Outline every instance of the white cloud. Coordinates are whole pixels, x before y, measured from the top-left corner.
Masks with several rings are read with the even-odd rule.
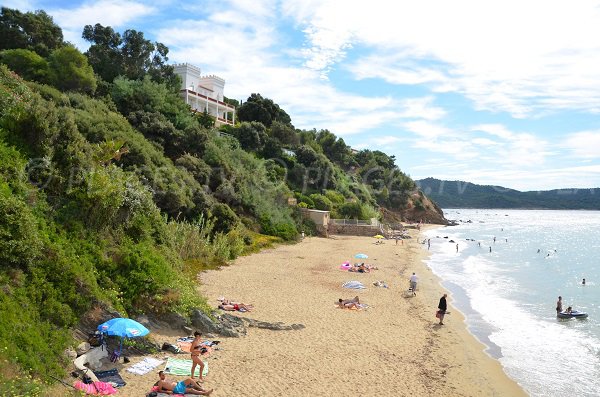
[[[84,40],[81,36],[85,25],[93,25],[99,23],[105,26],[110,26],[117,30],[127,24],[137,19],[155,13],[156,9],[143,3],[132,1],[102,0],[97,2],[87,2],[82,4],[76,8],[67,8],[51,9],[47,12],[53,16],[55,22],[62,28],[63,32],[64,40],[73,44],[78,48],[83,51],[89,47],[89,43]]]
[[[479,124],[471,127],[471,131],[481,131],[494,136],[504,139],[510,139],[515,135],[503,125],[499,124]]]
[[[401,110],[398,115],[399,117],[406,118],[422,119],[432,121],[443,118],[447,113],[445,109],[433,105],[434,98],[430,96],[429,97],[413,98],[407,98],[399,101],[399,106]]]
[[[154,7],[148,6],[141,2],[130,1],[126,0],[121,1],[113,0],[100,0],[102,1],[83,3],[79,8],[59,9],[53,9],[48,12],[54,17],[56,23],[60,25],[63,29],[78,29],[83,30],[84,25],[93,25],[97,23],[115,28],[119,28],[136,19],[150,14],[157,11]]]
[[[24,0],[3,0],[2,5],[2,7],[19,10],[21,12],[26,13],[24,12],[34,11],[40,8],[36,7],[35,8],[35,3],[34,1]]]
[[[468,0],[441,2],[426,0],[419,2],[395,2],[383,0],[373,0],[367,6],[357,0],[345,1],[343,7],[333,0],[313,3],[312,19],[305,8],[297,23],[311,21],[306,28],[309,42],[308,61],[319,60],[310,64],[325,73],[336,62],[343,61],[348,48],[354,46],[373,52],[371,56],[356,61],[351,67],[357,78],[378,77],[394,84],[431,84],[438,91],[454,90],[473,100],[478,108],[494,111],[507,111],[518,117],[551,109],[577,109],[592,112],[600,112],[600,75],[596,72],[600,61],[600,46],[596,39],[600,34],[600,9],[598,1],[585,0],[570,4],[555,0],[507,1],[491,3]]]
[[[586,131],[572,134],[566,137],[563,146],[572,152],[574,156],[586,159],[596,159],[600,158],[600,131]]]

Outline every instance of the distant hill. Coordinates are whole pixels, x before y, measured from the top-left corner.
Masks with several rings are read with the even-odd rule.
[[[499,186],[479,185],[462,181],[450,181],[431,178],[414,181],[424,193],[443,208],[502,208],[537,209],[575,209],[600,210],[600,188],[580,189],[565,189],[542,191],[531,191],[523,192]]]

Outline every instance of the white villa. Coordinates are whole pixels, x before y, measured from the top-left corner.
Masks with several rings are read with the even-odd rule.
[[[224,90],[225,80],[215,75],[201,76],[201,68],[187,63],[174,64],[174,72],[181,77],[182,83],[181,93],[187,104],[189,104],[194,111],[203,112],[206,110],[210,115],[216,118],[215,126],[219,126],[225,124],[234,125],[235,121],[235,108],[223,102],[224,98]]]

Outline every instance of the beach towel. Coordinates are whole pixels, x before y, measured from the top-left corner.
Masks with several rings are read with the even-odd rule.
[[[159,365],[163,363],[163,361],[155,358],[150,357],[146,357],[141,361],[126,369],[129,372],[139,375],[143,375],[151,371]]]
[[[153,396],[158,397],[170,397],[174,396],[181,397],[189,397],[196,396],[193,394],[188,394],[190,393],[182,394],[169,394],[162,392],[158,392],[159,388],[157,386],[153,386],[155,387],[152,387],[151,392],[155,392],[156,394]]]
[[[345,307],[339,307],[341,306],[337,303],[335,303],[335,308],[339,309],[342,308],[340,309],[356,310],[354,311],[361,310],[365,310],[369,308],[369,305],[365,304],[357,304],[356,307],[350,307],[352,308]]]
[[[190,351],[191,346],[192,342],[184,341],[177,341],[177,345],[182,352],[186,352],[189,353]]]
[[[346,288],[355,289],[364,289],[366,288],[361,282],[357,281],[348,281],[344,283],[343,282],[342,287]]]
[[[177,345],[181,351],[182,352],[190,352],[192,342],[190,341],[185,340],[185,338],[181,338],[177,340]],[[202,354],[203,356],[207,356],[212,350],[210,348],[220,343],[220,341],[215,341],[207,340],[200,343],[202,344],[199,345],[209,348],[207,352]]]
[[[192,364],[193,364],[192,360],[180,359],[169,357],[165,365],[164,372],[168,374],[186,376],[190,376],[191,372]],[[208,373],[208,362],[204,362],[204,367],[202,375],[204,378]]]
[[[90,384],[86,384],[79,380],[74,382],[73,387],[80,390],[89,395],[109,395],[116,394],[117,391],[111,384],[103,382],[94,382]]]
[[[103,382],[108,383],[115,387],[121,387],[126,385],[126,383],[118,372],[117,368],[112,369],[104,371],[94,371],[94,373],[98,379],[98,380]]]

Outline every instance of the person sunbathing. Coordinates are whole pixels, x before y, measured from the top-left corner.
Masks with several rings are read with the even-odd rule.
[[[217,307],[220,309],[228,311],[239,311],[243,312],[246,311],[250,311],[254,308],[252,304],[247,304],[240,302],[234,302],[223,297],[219,297],[218,300],[222,303]]]
[[[243,312],[250,311],[254,308],[250,305],[248,305],[241,303],[227,304],[223,303],[218,306],[219,309],[227,311],[238,311]]]
[[[352,299],[347,299],[343,300],[342,298],[339,298],[338,302],[338,306],[341,308],[350,308],[348,309],[356,308],[356,309],[360,308],[360,304],[359,297],[357,296]]]
[[[370,272],[370,268],[366,265],[363,263],[362,263],[358,265],[355,265],[348,270],[352,272],[356,272],[365,273]]]
[[[158,372],[160,380],[156,384],[161,392],[168,394],[181,394],[204,395],[210,395],[213,391],[213,389],[208,390],[204,390],[194,379],[190,378],[178,382],[172,381],[167,380],[163,370]]]

